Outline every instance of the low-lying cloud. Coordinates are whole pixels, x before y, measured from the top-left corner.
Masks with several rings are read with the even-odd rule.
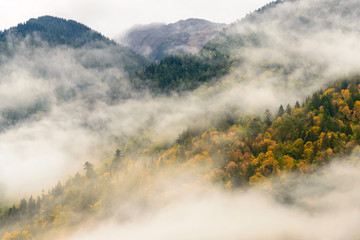
[[[98,49],[42,48],[30,50],[24,48],[0,66],[0,109],[1,113],[0,154],[0,181],[6,197],[18,197],[40,191],[56,184],[59,179],[80,169],[84,161],[97,162],[112,156],[115,149],[139,134],[143,134],[145,129],[152,140],[172,143],[181,132],[194,123],[204,126],[210,125],[212,119],[232,108],[261,115],[265,109],[269,108],[274,111],[280,104],[293,104],[296,100],[300,101],[312,91],[341,76],[353,73],[360,67],[357,43],[360,37],[351,15],[347,18],[340,18],[327,7],[327,2],[318,0],[313,5],[306,1],[285,4],[269,12],[264,18],[270,21],[240,25],[233,30],[237,33],[252,31],[266,37],[262,39],[263,45],[240,48],[236,54],[245,60],[240,66],[234,66],[230,74],[221,79],[221,84],[207,84],[191,93],[167,96],[154,96],[147,91],[138,91],[132,88],[124,72],[115,67],[93,67],[92,58],[105,59],[111,58],[110,50],[103,53]],[[256,222],[261,220],[261,211],[254,213],[254,219],[250,218],[248,223],[242,218],[235,224],[238,215],[232,216],[233,212],[247,211],[242,207],[252,203],[254,198],[265,198],[258,202],[259,208],[267,211],[269,205],[279,209],[282,215],[281,221],[286,223],[288,219],[294,219],[294,231],[304,234],[299,237],[310,238],[311,234],[317,236],[312,224],[308,224],[309,234],[303,228],[295,226],[299,221],[316,224],[322,222],[322,217],[326,218],[335,217],[335,210],[329,211],[329,215],[316,215],[314,219],[307,213],[296,214],[296,210],[288,209],[260,193],[243,194],[211,193],[210,199],[202,199],[202,205],[210,207],[215,205],[224,206],[219,210],[213,209],[215,217],[235,219],[218,231],[226,236],[221,230],[226,229],[231,233],[240,233],[240,222],[248,229],[256,229],[248,238],[261,238]],[[289,16],[284,13],[300,11],[297,17],[308,12],[311,7],[325,11],[319,16],[315,14],[313,18],[307,17],[312,21],[310,29],[298,29],[295,20],[286,22],[273,16]],[[265,233],[274,234],[275,238],[287,238],[286,231],[279,224],[268,228],[264,227]],[[169,211],[179,212],[181,208],[201,209],[200,205],[189,199]],[[153,222],[176,221],[176,219],[166,219],[167,208],[159,211]],[[197,224],[183,217],[183,232],[190,231]],[[357,219],[356,210],[349,216],[345,210],[340,212],[337,219],[352,218]],[[331,221],[318,225],[321,231],[327,228],[336,229]],[[270,210],[265,222],[274,223],[270,219],[277,216],[275,211]],[[145,229],[158,228],[152,223],[140,223]],[[356,1],[346,1],[352,9],[356,9]],[[197,227],[214,226],[219,222],[215,221]],[[132,224],[124,227],[132,234]],[[285,70],[277,69],[276,64],[281,65]],[[232,203],[238,210],[228,208]],[[322,16],[329,16],[325,23]],[[219,196],[223,194],[227,196],[224,200]],[[330,24],[331,28],[321,28]],[[159,230],[157,234],[167,233]],[[349,223],[344,228],[353,226]],[[283,74],[284,70],[291,72]],[[13,115],[19,116],[14,120]]]
[[[360,235],[358,224],[360,220],[360,207],[358,203],[360,199],[360,168],[358,164],[337,160],[328,166],[311,175],[298,176],[294,175],[283,176],[280,180],[242,192],[231,192],[209,187],[205,189],[201,186],[189,188],[181,186],[181,181],[167,181],[168,188],[163,190],[162,196],[172,196],[168,200],[166,205],[155,210],[144,209],[140,206],[132,206],[132,210],[143,209],[143,214],[132,218],[128,222],[120,221],[115,218],[93,230],[85,229],[74,235],[68,240],[81,239],[145,239],[357,239]],[[175,193],[170,189],[181,189]],[[166,195],[166,191],[173,193]],[[151,199],[157,202],[159,199]],[[117,214],[121,216],[121,210]],[[153,196],[162,195],[158,193]]]
[[[233,57],[241,59],[241,65],[234,67],[234,71],[225,78],[232,80],[262,85],[264,84],[275,92],[288,91],[290,97],[294,93],[301,98],[305,97],[309,92],[314,92],[328,83],[342,77],[358,73],[359,65],[359,54],[360,50],[357,43],[360,38],[360,28],[355,24],[359,19],[354,10],[360,8],[358,1],[330,1],[318,0],[314,1],[300,0],[298,1],[284,1],[259,13],[250,16],[228,28],[227,33],[237,44],[231,48],[232,42],[226,42],[230,47],[230,53]],[[220,36],[219,42],[223,41]]]
[[[88,66],[88,56],[95,56],[102,60],[99,50],[86,49],[52,48],[45,47],[33,50],[24,48],[0,66],[0,70],[2,77],[0,83],[0,93],[3,100],[0,104],[0,140],[0,164],[4,172],[0,178],[0,183],[4,185],[6,193],[10,196],[34,193],[53,186],[63,176],[74,173],[75,169],[79,170],[85,161],[97,162],[112,156],[115,149],[147,130],[150,140],[172,143],[182,131],[195,124],[206,128],[218,114],[228,113],[228,108],[233,107],[246,111],[261,112],[272,102],[278,103],[288,95],[276,95],[265,87],[254,88],[245,84],[234,87],[231,83],[208,88],[204,86],[193,93],[167,96],[154,96],[145,90],[140,92],[132,87],[124,72],[114,67],[97,68]]]

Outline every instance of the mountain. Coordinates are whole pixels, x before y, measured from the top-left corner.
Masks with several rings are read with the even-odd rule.
[[[349,34],[354,33],[358,33],[360,28],[352,22],[358,21],[360,17],[355,11],[360,5],[357,1],[347,1],[329,0],[331,1],[318,0],[310,4],[306,1],[290,0],[276,0],[249,14],[244,18],[233,23],[220,34],[206,44],[204,49],[216,49],[226,54],[232,53],[234,57],[242,57],[245,55],[240,51],[251,48],[261,49],[272,47],[282,49],[286,43],[288,48],[301,47],[304,40],[308,38],[311,40],[316,36],[323,34],[334,34],[339,31]]]
[[[51,16],[41,16],[43,17],[33,18],[24,23],[18,25],[7,30],[0,32],[0,52],[10,56],[25,43],[25,45],[31,48],[48,47],[52,48],[55,47],[64,46],[80,50],[85,48],[89,50],[102,49],[103,52],[112,54],[106,59],[102,58],[101,56],[91,55],[91,64],[87,63],[86,67],[107,67],[114,66],[129,71],[133,71],[147,65],[147,60],[146,60],[129,49],[120,45],[99,33],[82,24],[72,20],[68,20]]]
[[[0,39],[3,43],[8,40],[5,38],[19,38],[23,39],[29,36],[36,36],[45,41],[51,45],[66,45],[74,47],[81,47],[92,42],[100,41],[109,44],[114,44],[114,42],[97,32],[82,24],[72,20],[68,20],[60,18],[49,16],[43,16],[38,18],[33,18],[22,24],[18,24],[17,26],[4,31],[0,35]]]
[[[183,20],[170,24],[152,24],[140,26],[136,26],[129,30],[119,41],[130,48],[137,53],[148,58],[152,61],[159,61],[169,55],[189,53],[197,53],[207,42],[215,37],[227,24],[223,24],[215,23],[201,19],[197,19],[191,18],[192,19]]]
[[[225,28],[204,46],[196,56],[189,55],[185,57],[170,56],[139,71],[137,77],[142,80],[137,85],[150,85],[164,92],[183,90],[192,90],[208,82],[219,82],[224,79],[234,82],[263,85],[269,85],[281,92],[296,90],[299,98],[304,97],[307,93],[315,90],[320,86],[341,76],[357,72],[358,64],[352,60],[356,54],[352,54],[360,28],[354,23],[360,21],[359,17],[354,9],[359,9],[360,5],[357,1],[330,1],[318,0],[311,4],[306,1],[286,0],[277,0],[266,5]],[[344,65],[340,67],[337,60],[340,56]],[[190,66],[198,66],[196,72]]]

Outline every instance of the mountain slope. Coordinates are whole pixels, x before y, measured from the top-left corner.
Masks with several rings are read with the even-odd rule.
[[[89,161],[84,164],[85,174],[77,174],[67,180],[65,184],[59,183],[46,194],[38,197],[31,197],[9,207],[2,207],[0,214],[0,225],[3,229],[3,239],[18,239],[23,234],[23,239],[41,238],[46,239],[50,236],[55,239],[73,234],[77,227],[91,226],[100,220],[110,217],[117,217],[121,219],[121,225],[132,221],[131,214],[127,212],[129,201],[133,204],[140,204],[146,210],[145,205],[159,201],[164,204],[175,189],[165,190],[155,183],[157,178],[163,177],[176,188],[179,183],[188,187],[201,183],[203,189],[214,183],[228,190],[239,187],[244,190],[249,186],[266,182],[275,185],[277,175],[284,182],[290,172],[309,176],[326,165],[335,157],[346,157],[360,142],[359,118],[360,114],[360,77],[355,77],[336,82],[324,91],[318,91],[306,100],[302,108],[298,102],[295,106],[280,110],[273,119],[268,112],[262,120],[257,117],[241,117],[235,121],[225,119],[220,128],[213,127],[203,132],[184,131],[173,146],[157,146],[147,140],[145,135],[128,143],[124,151],[117,149],[113,157],[96,169]],[[298,204],[297,199],[293,199],[290,192],[278,192],[273,193],[279,201],[285,202],[287,207]],[[196,177],[181,179],[180,175],[188,171],[195,173]],[[305,209],[314,204],[303,202]],[[113,208],[123,210],[119,213],[114,212]],[[290,179],[290,186],[295,183]],[[85,223],[79,219],[87,219]],[[170,181],[175,178],[175,182]]]
[[[82,24],[75,21],[49,16],[45,16],[37,18],[33,18],[24,23],[11,28],[0,33],[0,52],[11,55],[25,44],[27,46],[31,48],[48,47],[54,47],[65,46],[78,49],[85,48],[89,50],[93,49],[102,49],[105,54],[112,53],[109,59],[102,58],[101,54],[93,55],[91,56],[93,64],[86,66],[95,67],[108,67],[112,66],[121,68],[127,71],[132,71],[138,69],[147,64],[146,60],[129,49],[119,45],[113,41],[105,37],[99,33]]]
[[[323,86],[341,76],[356,73],[359,66],[358,54],[354,54],[354,51],[360,53],[357,45],[360,29],[355,23],[360,20],[356,10],[360,8],[358,1],[326,1],[322,0],[310,1],[279,0],[270,3],[248,15],[243,19],[232,24],[207,43],[196,56],[185,56],[200,66],[200,72],[188,71],[186,65],[182,63],[180,58],[175,61],[163,61],[141,70],[138,76],[145,84],[149,82],[154,86],[160,86],[161,90],[168,88],[165,92],[171,90],[187,90],[196,88],[202,84],[211,81],[229,81],[241,84],[269,85],[277,91],[294,91],[298,98],[305,97],[307,93],[317,90],[319,86]],[[219,73],[213,75],[213,70]],[[167,74],[158,74],[165,71]],[[178,74],[181,70],[182,74]]]
[[[24,38],[29,35],[35,35],[42,40],[47,42],[52,45],[67,45],[75,47],[79,47],[83,46],[88,43],[97,41],[101,41],[108,44],[114,44],[111,40],[103,36],[99,33],[92,30],[88,27],[75,21],[58,18],[50,16],[43,16],[35,19],[33,18],[27,21],[26,23],[18,25],[2,32],[0,36],[1,41],[6,41],[6,37],[17,38]]]
[[[309,92],[330,80],[340,76],[355,73],[359,66],[354,58],[359,55],[353,52],[359,52],[359,48],[355,47],[359,37],[360,28],[355,23],[360,20],[357,11],[360,7],[359,1],[340,1],[336,0],[326,1],[322,0],[308,1],[278,0],[267,5],[253,13],[249,14],[243,19],[232,24],[214,39],[205,45],[201,53],[211,55],[217,52],[241,60],[242,64],[237,67],[233,75],[229,79],[235,76],[244,76],[241,81],[258,82],[280,86],[284,89],[308,88]]]
[[[5,75],[11,72],[23,72],[24,76],[13,79],[4,77],[0,85],[3,90],[3,99],[8,99],[0,107],[0,133],[20,123],[30,120],[35,120],[39,114],[49,112],[57,103],[62,104],[77,99],[83,101],[88,105],[98,101],[105,101],[108,105],[127,97],[132,93],[125,77],[147,65],[148,61],[143,57],[107,38],[86,26],[75,21],[49,16],[44,16],[35,19],[31,19],[24,23],[11,28],[0,33],[0,71]],[[43,86],[48,86],[48,88],[30,85],[29,89],[34,88],[31,94],[34,98],[25,99],[21,95],[5,97],[12,94],[6,88],[12,88],[18,82],[20,91],[28,91],[21,87],[34,80],[41,81]]]
[[[128,31],[124,37],[120,41],[137,53],[146,57],[153,61],[158,61],[169,55],[189,53],[197,53],[206,43],[217,35],[226,25],[207,21],[202,19],[189,19],[183,20],[168,25],[162,24],[152,24],[141,26],[136,26]]]
[[[144,87],[146,86],[156,93],[163,93],[180,92],[193,90],[205,83],[209,82],[213,79],[217,79],[228,73],[234,61],[229,60],[228,56],[219,54],[218,56],[209,58],[209,57],[194,55],[187,55],[169,56],[164,58],[157,64],[154,63],[136,72],[135,76],[132,79],[135,86]]]
[[[80,153],[63,157],[84,162],[84,173],[74,175],[38,197],[28,196],[12,204],[2,203],[0,214],[0,233],[4,239],[66,239],[80,229],[86,233],[85,238],[75,235],[72,239],[132,238],[141,229],[147,239],[222,239],[281,239],[285,238],[298,239],[358,239],[360,235],[357,224],[359,219],[359,164],[360,120],[359,35],[357,22],[360,5],[357,1],[305,0],[301,1],[277,1],[261,9],[234,25],[209,44],[197,55],[169,56],[137,72],[140,87],[148,82],[154,91],[191,90],[215,78],[218,83],[189,93],[155,97],[134,91],[113,65],[113,48],[108,48],[105,55],[102,47],[73,47],[63,55],[56,52],[65,46],[56,47],[54,56],[49,59],[48,49],[13,62],[5,70],[0,66],[1,74],[16,67],[29,72],[30,76],[13,74],[9,77],[5,74],[4,80],[11,83],[24,76],[26,81],[32,81],[26,88],[32,94],[29,98],[21,91],[9,96],[5,95],[10,88],[17,89],[23,82],[5,86],[1,92],[6,97],[2,104],[22,101],[28,104],[30,98],[37,100],[47,97],[55,110],[52,119],[45,119],[45,131],[35,127],[35,135],[43,134],[48,147],[58,144],[48,140],[61,123],[69,122],[60,128],[62,139],[66,128],[70,137],[63,140],[72,147],[60,145],[60,152]],[[110,159],[106,153],[98,158],[88,155],[80,159],[75,158],[87,151],[82,146],[96,140],[92,149],[118,148]],[[18,112],[6,111],[2,117],[22,116],[29,113],[41,118],[41,112],[48,109],[35,103],[29,107],[30,112],[20,108]],[[20,158],[26,159],[23,139],[30,143],[36,138],[27,131],[22,135],[13,135],[11,140],[22,144],[12,146],[15,152],[22,149]],[[283,104],[275,111],[266,110],[261,118],[253,109],[261,102],[263,110],[274,107]],[[239,196],[233,201],[219,201],[218,197],[228,195]],[[27,162],[14,170],[28,174]],[[229,212],[218,217],[224,205],[229,206]],[[104,227],[97,236],[92,230],[100,225]],[[55,150],[44,162],[52,160],[58,154]],[[220,190],[204,195],[204,191],[215,188]],[[88,161],[103,161],[96,167]],[[322,184],[314,184],[320,175]],[[184,227],[184,223],[190,221],[191,227]],[[210,205],[204,198],[215,200]],[[1,152],[7,153],[8,148],[3,147]],[[335,82],[339,75],[346,76]],[[181,232],[192,235],[184,237]],[[185,205],[176,205],[185,200]],[[206,238],[200,231],[208,233]],[[120,104],[123,96],[127,99]],[[254,232],[248,234],[248,228]]]

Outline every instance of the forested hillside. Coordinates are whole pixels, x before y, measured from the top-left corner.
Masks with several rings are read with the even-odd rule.
[[[80,52],[85,50],[89,53],[79,53],[80,59],[86,57],[92,58],[91,63],[84,63],[86,67],[97,67],[104,68],[115,67],[123,69],[129,72],[139,69],[147,64],[147,60],[129,49],[119,45],[113,41],[97,32],[82,24],[72,20],[68,20],[51,16],[44,16],[35,19],[33,18],[24,23],[20,24],[7,30],[0,32],[0,53],[4,54],[8,56],[13,56],[23,49],[24,45],[31,49],[35,49],[43,47],[64,47],[75,48]],[[94,51],[102,51],[102,54],[96,53]]]
[[[152,62],[78,22],[49,16],[33,19],[0,33],[0,238],[5,239],[64,239],[68,240],[111,239],[311,239],[358,239],[360,235],[358,224],[360,220],[359,196],[360,166],[360,53],[359,2],[355,0],[280,0],[270,3],[232,24],[204,46],[198,53],[165,56],[163,47],[152,57],[160,62]],[[189,35],[180,33],[180,38]]]
[[[339,2],[335,0],[326,3],[320,0],[308,5],[300,1],[284,0],[278,0],[270,3],[232,24],[226,28],[204,46],[198,55],[194,56],[188,55],[175,57],[178,61],[169,61],[173,56],[139,71],[136,77],[145,83],[149,82],[156,86],[160,84],[160,89],[168,85],[170,90],[193,89],[205,82],[220,82],[225,78],[241,82],[259,82],[263,84],[280,86],[284,89],[298,90],[306,92],[316,90],[313,86],[320,87],[325,84],[331,79],[349,74],[357,73],[357,67],[354,61],[350,61],[353,57],[351,44],[355,44],[359,28],[353,23],[359,21],[359,17],[352,12],[360,7],[358,1]],[[185,64],[179,59],[191,59],[191,65],[199,65],[201,70],[196,75],[192,74],[191,67],[188,74]],[[341,59],[337,61],[332,53]],[[161,74],[165,69],[169,69],[165,74]],[[339,66],[338,61],[345,63]],[[341,50],[335,46],[342,46]],[[177,79],[181,83],[176,83]]]
[[[303,104],[296,102],[295,106],[280,106],[278,112],[272,113],[268,110],[261,117],[241,115],[237,120],[229,119],[219,123],[217,127],[212,127],[202,132],[195,132],[190,129],[183,132],[173,146],[160,146],[147,140],[146,136],[141,136],[125,145],[124,150],[117,149],[112,157],[96,168],[91,162],[84,163],[84,173],[79,173],[38,196],[25,199],[1,210],[0,224],[7,232],[3,232],[3,239],[35,239],[46,236],[59,237],[68,235],[80,224],[91,224],[93,218],[100,219],[112,216],[111,210],[114,204],[121,204],[132,198],[147,204],[159,197],[151,196],[151,192],[156,191],[152,185],[159,171],[172,171],[177,168],[176,173],[192,170],[199,173],[196,181],[201,181],[206,186],[210,183],[215,183],[227,189],[246,189],[250,186],[267,181],[271,181],[292,172],[306,175],[319,170],[335,158],[349,155],[360,143],[360,78],[356,76],[345,80],[340,80],[330,86],[309,96]],[[140,194],[138,190],[144,186],[148,189]],[[80,219],[89,219],[84,222]]]
[[[218,79],[228,73],[232,64],[236,64],[235,60],[230,60],[228,56],[219,54],[219,55],[209,57],[194,55],[185,55],[169,56],[160,61],[158,64],[152,63],[152,64],[137,72],[132,78],[133,84],[139,88],[149,87],[154,93],[168,93],[173,91],[178,92],[193,90],[205,83],[211,82],[213,80]]]
[[[3,43],[7,41],[6,37],[15,38],[25,38],[29,36],[35,35],[44,41],[52,45],[68,45],[74,47],[79,47],[83,46],[92,42],[100,41],[109,44],[115,44],[111,40],[103,36],[99,33],[92,30],[88,27],[82,24],[72,20],[68,20],[54,17],[50,16],[44,16],[36,19],[33,18],[24,23],[20,24],[1,33],[1,40]]]

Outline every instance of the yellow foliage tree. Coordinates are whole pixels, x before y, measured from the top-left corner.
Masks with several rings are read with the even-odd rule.
[[[32,235],[27,231],[23,230],[25,231],[20,232],[16,231],[14,231],[10,233],[7,232],[3,237],[3,240],[28,240],[33,239]]]
[[[249,182],[249,184],[252,186],[263,182],[267,179],[259,172],[257,172],[254,176],[250,177]]]

